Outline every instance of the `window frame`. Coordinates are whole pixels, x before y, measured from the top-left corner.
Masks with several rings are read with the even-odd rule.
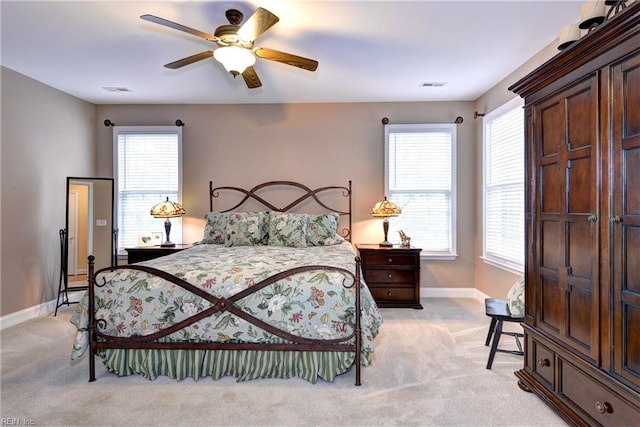
[[[515,97],[492,111],[484,115],[482,123],[483,140],[482,153],[482,185],[481,189],[482,195],[482,254],[479,258],[486,264],[520,275],[524,273],[524,266],[525,262],[524,257],[522,264],[510,259],[501,258],[487,253],[487,220],[488,198],[487,189],[488,167],[488,135],[487,128],[491,122],[517,109],[521,109],[523,122],[522,127],[523,131],[522,144],[523,155],[525,150],[524,119],[524,100],[520,97]],[[522,170],[522,195],[524,203],[524,198],[526,166],[523,161]],[[523,256],[525,251],[524,243],[525,225],[523,222],[522,232],[523,244],[522,250]]]
[[[450,193],[450,222],[451,226],[449,238],[450,248],[449,252],[442,252],[430,251],[426,248],[422,248],[421,259],[430,260],[454,260],[458,258],[457,247],[457,138],[457,125],[450,123],[424,123],[422,124],[388,124],[384,125],[384,194],[392,200],[391,194],[389,188],[389,135],[393,132],[402,133],[402,131],[411,132],[431,132],[445,129],[451,134],[450,167],[451,172],[450,181],[451,188]]]
[[[118,180],[119,176],[119,163],[118,138],[121,133],[155,134],[176,134],[178,138],[178,200],[174,200],[182,205],[183,187],[183,150],[182,127],[166,125],[167,126],[137,126],[114,126],[112,138],[113,166],[114,190],[114,227],[119,231],[119,203],[120,199],[119,184]],[[179,228],[181,237],[183,237],[183,222],[181,216],[176,218],[171,218],[172,226],[172,232]],[[118,243],[115,249],[119,258],[127,257],[127,253],[123,246],[120,250],[120,239],[118,236]],[[164,239],[164,226],[161,226]],[[153,207],[149,205],[149,210]]]

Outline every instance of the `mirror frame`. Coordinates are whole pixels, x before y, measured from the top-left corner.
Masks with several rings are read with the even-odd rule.
[[[61,269],[61,275],[64,281],[64,288],[68,289],[68,278],[69,246],[69,216],[70,186],[75,181],[84,181],[88,182],[105,181],[111,182],[111,192],[110,196],[111,210],[109,221],[111,226],[111,233],[109,253],[110,255],[109,265],[113,266],[117,265],[117,255],[114,250],[117,246],[117,230],[114,223],[114,216],[115,207],[114,203],[115,187],[114,178],[90,177],[66,177],[66,207],[64,235],[62,244]],[[88,253],[87,255],[92,255]]]

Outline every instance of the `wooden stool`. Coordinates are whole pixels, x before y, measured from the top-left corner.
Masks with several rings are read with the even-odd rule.
[[[524,334],[515,332],[503,332],[503,322],[507,322],[524,323],[524,317],[511,317],[506,300],[494,298],[485,298],[485,312],[487,316],[491,318],[491,322],[485,344],[488,347],[491,341],[491,347],[487,364],[485,369],[491,369],[496,352],[500,352],[518,355],[524,355],[524,353],[519,338],[524,336]],[[498,348],[501,335],[509,335],[515,337],[516,343],[518,350],[506,350]]]

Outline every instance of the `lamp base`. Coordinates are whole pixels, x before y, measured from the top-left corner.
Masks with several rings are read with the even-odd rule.
[[[389,222],[387,217],[385,217],[383,221],[384,241],[380,243],[379,244],[380,247],[391,247],[394,245],[388,241]]]
[[[169,238],[171,229],[171,223],[169,219],[170,218],[167,218],[164,223],[166,236],[166,241],[159,246],[164,247],[175,247],[175,243],[171,242]]]

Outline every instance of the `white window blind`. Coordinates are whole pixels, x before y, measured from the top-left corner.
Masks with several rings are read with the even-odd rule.
[[[421,125],[385,125],[386,196],[401,208],[402,212],[398,217],[390,218],[389,241],[399,243],[398,230],[403,230],[411,239],[412,246],[422,248],[422,256],[456,256],[455,236],[455,162],[456,129],[453,124],[425,124]]]
[[[524,113],[521,99],[517,98],[495,111],[485,116],[484,121],[484,242],[483,257],[487,262],[519,272],[524,271],[524,179],[525,175],[524,164]]]
[[[182,178],[181,155],[181,129],[170,127],[114,127],[114,166],[116,182],[116,199],[118,238],[118,252],[122,253],[126,247],[134,247],[138,245],[138,235],[154,232],[163,232],[163,242],[166,238],[164,230],[164,219],[153,218],[150,214],[152,206],[168,198],[181,204],[181,186]],[[182,239],[182,225],[181,218],[171,218],[171,241],[180,243]]]

